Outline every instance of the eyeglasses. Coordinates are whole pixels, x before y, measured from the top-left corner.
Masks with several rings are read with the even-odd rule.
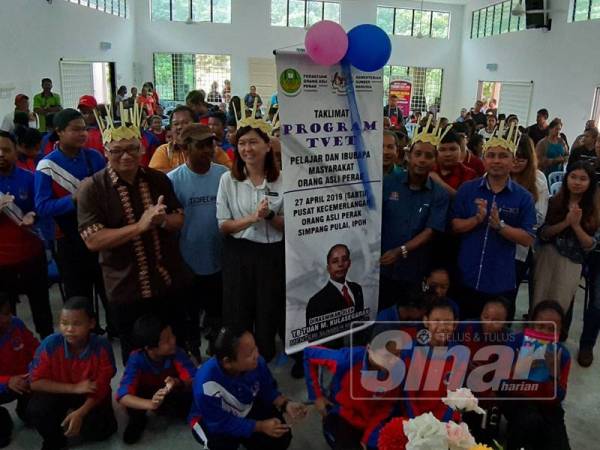
[[[107,150],[107,151],[110,155],[118,158],[122,157],[125,152],[131,156],[138,156],[141,150],[140,147],[128,147],[130,148],[123,149],[119,149]]]

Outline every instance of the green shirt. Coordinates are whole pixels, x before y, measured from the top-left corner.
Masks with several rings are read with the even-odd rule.
[[[58,106],[61,106],[60,95],[53,93],[48,97],[44,96],[42,92],[34,96],[33,108],[46,108]],[[46,116],[43,114],[38,114],[39,118],[39,131],[44,132],[46,131]]]

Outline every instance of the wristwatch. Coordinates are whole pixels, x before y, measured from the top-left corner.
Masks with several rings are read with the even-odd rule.
[[[400,248],[400,249],[402,253],[402,257],[405,259],[406,259],[408,255],[408,251],[405,245],[402,245]]]
[[[506,227],[506,224],[504,220],[500,220],[498,227],[498,231],[500,231]]]

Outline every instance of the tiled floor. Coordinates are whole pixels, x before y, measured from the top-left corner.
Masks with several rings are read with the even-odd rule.
[[[567,398],[564,405],[566,412],[566,421],[572,449],[599,449],[600,435],[600,354],[596,352],[598,360],[591,368],[583,369],[573,361]],[[182,449],[201,448],[193,439],[187,426],[167,419],[152,417],[141,441],[133,448],[178,450]],[[305,421],[292,425],[294,437],[290,449],[307,450],[328,449],[322,436],[319,415],[313,409]],[[305,381],[292,379],[289,374],[292,362],[280,357],[277,362],[271,365],[274,374],[280,384],[281,390],[287,395],[298,400],[306,400]],[[9,448],[13,450],[32,450],[41,448],[41,439],[34,430],[25,428],[16,417],[14,439]],[[93,444],[82,444],[75,447],[93,450],[106,449],[119,449],[132,448],[124,444],[121,438],[125,423],[125,414],[119,406],[115,405],[115,409],[119,423],[119,432],[106,442]],[[576,357],[577,345],[582,325],[583,292],[579,291],[571,332],[567,345],[573,357]],[[19,306],[21,317],[32,327],[27,302]],[[52,291],[52,304],[55,315],[59,312],[60,304],[57,292]],[[526,306],[525,291],[522,287],[520,297],[518,318]],[[114,390],[123,371],[119,365],[119,372],[112,383]],[[119,356],[118,342],[114,342],[115,354]]]

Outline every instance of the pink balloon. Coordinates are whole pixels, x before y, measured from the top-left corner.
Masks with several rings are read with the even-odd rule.
[[[338,24],[334,22],[325,20],[317,23],[308,30],[305,39],[305,49],[310,58],[316,63],[321,65],[330,66],[339,62],[346,54],[348,47],[348,37],[344,29]]]

